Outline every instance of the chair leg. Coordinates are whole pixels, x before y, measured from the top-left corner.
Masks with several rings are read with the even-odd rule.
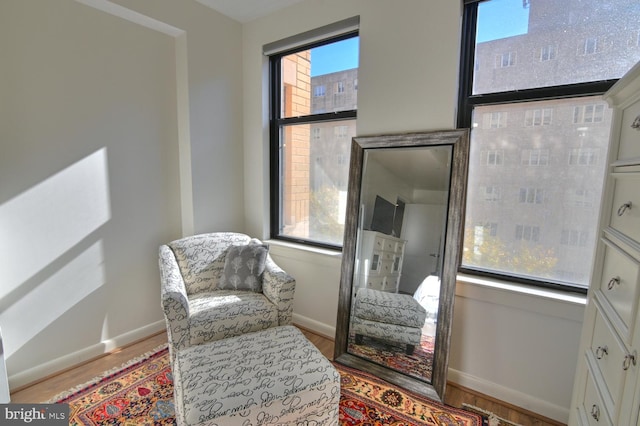
[[[415,347],[414,345],[408,344],[407,345],[406,350],[406,354],[408,355],[412,355],[414,351]]]

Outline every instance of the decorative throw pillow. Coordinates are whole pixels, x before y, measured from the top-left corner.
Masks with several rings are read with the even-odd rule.
[[[268,252],[268,244],[255,244],[235,245],[230,246],[227,252],[224,267],[219,286],[220,289],[239,290],[246,290],[256,292],[262,292],[262,277]]]

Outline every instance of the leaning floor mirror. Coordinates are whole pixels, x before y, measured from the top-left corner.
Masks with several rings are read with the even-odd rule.
[[[469,144],[468,129],[443,131],[362,137],[355,137],[352,141],[345,228],[334,358],[336,362],[358,369],[371,372],[388,381],[436,400],[444,400],[456,275],[461,256]]]

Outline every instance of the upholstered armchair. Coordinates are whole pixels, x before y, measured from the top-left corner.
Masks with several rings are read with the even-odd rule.
[[[204,234],[186,237],[159,247],[159,263],[161,279],[161,302],[165,317],[172,359],[176,351],[190,346],[291,323],[295,280],[275,263],[268,253],[268,248],[258,240],[239,233],[224,232]]]

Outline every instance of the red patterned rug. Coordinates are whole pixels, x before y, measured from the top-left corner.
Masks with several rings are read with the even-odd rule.
[[[404,345],[395,345],[386,343],[379,340],[367,337],[363,337],[363,344],[355,344],[355,339],[353,336],[349,339],[348,348],[348,352],[381,365],[389,367],[410,376],[416,377],[423,380],[430,381],[432,376],[433,363],[435,340],[435,336],[431,336],[424,334],[421,337],[421,344],[415,347],[414,351],[411,356],[406,354]]]
[[[174,425],[173,384],[166,345],[140,358],[131,361],[126,365],[56,397],[49,402],[66,403],[70,405],[70,425]],[[483,417],[471,412],[446,406],[429,400],[387,383],[371,375],[336,364],[341,376],[340,425],[395,426],[431,425],[454,426],[483,426]]]

